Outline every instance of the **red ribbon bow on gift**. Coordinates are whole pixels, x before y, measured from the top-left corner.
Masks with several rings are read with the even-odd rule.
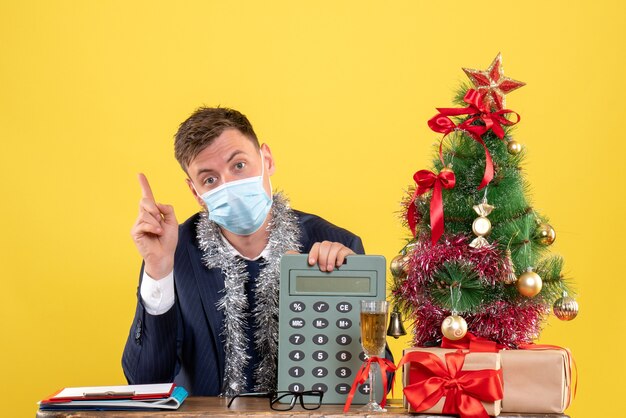
[[[409,205],[407,213],[407,220],[414,237],[416,234],[416,228],[417,222],[415,214],[415,199],[432,189],[433,193],[431,198],[430,207],[431,238],[433,246],[437,242],[443,233],[444,229],[444,217],[442,195],[442,189],[453,189],[456,181],[454,172],[448,169],[444,168],[436,176],[433,172],[426,170],[421,170],[416,172],[413,177],[417,185],[416,189]]]
[[[503,109],[495,112],[491,112],[489,105],[484,102],[484,94],[473,89],[469,89],[464,97],[464,101],[470,105],[464,108],[436,108],[440,113],[435,116],[428,121],[429,126],[434,132],[444,133],[439,145],[439,157],[443,164],[442,145],[443,139],[450,133],[456,130],[461,130],[466,132],[477,142],[483,146],[485,153],[486,162],[484,174],[481,182],[478,188],[479,190],[486,186],[493,178],[494,174],[492,158],[481,136],[490,130],[499,138],[503,139],[505,134],[502,126],[510,126],[514,125],[520,121],[520,115],[513,111],[508,109]],[[462,115],[468,115],[472,116],[458,126],[449,118],[452,116],[460,116]],[[512,121],[508,120],[505,115],[511,113],[517,116],[517,121]],[[481,120],[484,125],[473,125],[474,121]]]
[[[470,352],[497,352],[501,349],[506,349],[506,346],[499,344],[494,341],[484,338],[476,336],[468,331],[465,336],[458,340],[450,340],[444,336],[442,339],[441,348],[454,349],[469,349]]]
[[[445,365],[436,355],[426,352],[408,352],[399,363],[398,368],[407,363],[411,363],[410,379],[411,383],[404,388],[405,397],[413,409],[417,412],[423,411],[433,407],[445,395],[445,399],[442,414],[459,414],[461,418],[489,418],[481,401],[494,402],[503,398],[503,383],[501,370],[480,370],[466,371],[462,370],[465,358],[465,354],[460,350],[455,353],[445,353]]]
[[[366,382],[369,377],[370,369],[372,363],[378,363],[381,372],[383,387],[383,396],[380,404],[382,408],[386,405],[387,389],[387,372],[395,372],[396,366],[388,359],[375,356],[370,356],[360,368],[356,375],[356,376],[346,400],[344,407],[344,413],[348,412],[357,388],[359,386]],[[393,391],[393,379],[392,381],[392,393]]]

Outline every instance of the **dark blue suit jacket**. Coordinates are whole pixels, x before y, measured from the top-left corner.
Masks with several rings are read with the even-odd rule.
[[[174,274],[176,298],[175,305],[165,314],[154,316],[145,312],[139,293],[135,315],[123,354],[122,363],[127,380],[131,384],[174,382],[185,387],[192,395],[215,396],[221,393],[225,360],[223,345],[220,335],[224,316],[215,305],[222,296],[221,292],[224,288],[224,281],[220,269],[208,269],[201,261],[202,254],[198,246],[196,235],[196,225],[200,214],[196,214],[179,227],[179,239],[175,255]],[[365,253],[359,237],[314,215],[296,211],[300,232],[301,252],[308,253],[315,242],[328,241],[340,242],[359,254]]]

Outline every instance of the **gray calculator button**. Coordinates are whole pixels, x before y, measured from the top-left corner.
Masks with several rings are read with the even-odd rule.
[[[320,345],[325,345],[328,341],[328,336],[322,334],[318,334],[318,335],[313,336],[312,340],[315,344]]]
[[[366,357],[364,352],[362,352],[359,354],[359,358],[362,362],[366,361]]]
[[[302,377],[304,374],[304,369],[301,367],[293,367],[289,369],[288,374],[292,377]]]
[[[294,392],[303,392],[304,390],[304,385],[300,383],[293,383],[288,386],[288,390]]]
[[[328,320],[327,320],[323,318],[320,318],[313,320],[313,326],[316,328],[321,329],[326,328],[329,324]]]
[[[313,305],[313,309],[317,312],[324,312],[328,311],[329,307],[329,304],[326,302],[317,302]]]
[[[299,350],[294,350],[289,353],[289,358],[293,361],[301,361],[305,356],[304,352]]]
[[[317,383],[312,386],[312,390],[322,391],[322,392],[326,393],[328,390],[328,386],[322,383]]]
[[[292,312],[300,312],[304,311],[306,307],[304,303],[300,301],[295,301],[290,303],[289,307]]]
[[[341,329],[348,329],[352,327],[352,322],[350,319],[346,318],[341,318],[336,321],[336,326]]]
[[[326,368],[322,367],[317,367],[313,369],[312,373],[314,377],[318,378],[322,378],[328,375],[328,371]]]
[[[365,383],[358,388],[359,392],[365,395],[369,395],[370,389],[369,383]]]
[[[336,307],[337,311],[341,312],[342,313],[347,313],[351,311],[352,309],[352,305],[348,302],[339,302]]]
[[[351,374],[351,369],[350,369],[346,367],[339,367],[341,368],[337,368],[335,372],[336,376],[342,378],[346,378],[350,376]]]
[[[289,322],[291,327],[296,329],[303,328],[305,325],[305,320],[301,318],[292,318]]]
[[[312,355],[312,358],[317,361],[325,361],[328,357],[328,353],[324,351],[320,350],[319,351],[315,351]]]
[[[349,345],[352,341],[352,340],[351,336],[347,335],[343,334],[345,335],[341,335],[337,336],[336,341],[339,345]]]
[[[299,334],[294,334],[289,337],[290,344],[291,343],[295,345],[300,345],[305,342],[305,338],[303,335]]]
[[[342,384],[338,384],[335,388],[335,390],[338,394],[345,395],[343,394],[348,394],[350,390],[350,385],[349,385],[345,383],[340,383]]]
[[[341,351],[336,354],[336,360],[344,362],[349,361],[351,360],[352,354],[348,351]]]

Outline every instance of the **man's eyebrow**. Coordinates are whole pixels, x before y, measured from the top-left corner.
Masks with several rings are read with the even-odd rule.
[[[246,154],[242,151],[240,150],[235,150],[226,161],[229,162],[230,162],[239,154]]]
[[[232,154],[226,159],[227,163],[231,162],[236,157],[240,154],[244,154],[245,156],[245,152],[241,150],[236,150],[232,152]],[[216,171],[215,170],[210,168],[202,168],[197,171],[196,176],[196,177],[208,172],[208,173],[212,173]]]
[[[196,177],[197,177],[204,173],[210,172],[214,172],[214,170],[212,169],[204,168],[197,170]]]

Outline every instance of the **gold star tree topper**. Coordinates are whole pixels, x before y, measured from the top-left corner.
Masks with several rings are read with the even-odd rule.
[[[499,52],[487,70],[483,71],[465,68],[463,70],[479,92],[483,93],[485,97],[485,101],[492,109],[501,110],[505,107],[505,95],[525,85],[525,83],[504,76],[502,64],[502,58]]]

